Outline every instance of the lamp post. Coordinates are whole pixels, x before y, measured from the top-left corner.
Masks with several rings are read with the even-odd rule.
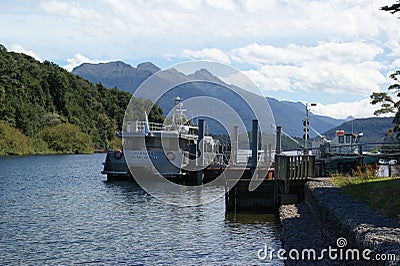
[[[305,128],[304,129],[305,133],[304,136],[305,146],[304,144],[305,150],[304,154],[305,153],[308,152],[308,141],[309,137],[308,135],[309,129],[308,131],[309,123],[309,107],[317,106],[316,105],[316,103],[311,103],[310,106],[307,102],[305,106],[306,108],[306,112],[305,119],[303,124]]]

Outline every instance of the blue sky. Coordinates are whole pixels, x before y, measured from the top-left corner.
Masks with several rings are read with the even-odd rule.
[[[162,68],[181,62],[200,59],[213,60],[230,65],[240,70],[252,80],[266,96],[286,100],[318,103],[312,112],[338,118],[373,116],[374,107],[369,104],[369,96],[376,91],[386,91],[390,82],[387,78],[388,74],[400,68],[400,29],[398,16],[379,10],[380,6],[393,4],[394,0],[383,1],[367,0],[272,0],[268,1],[202,0],[185,1],[139,0],[126,1],[120,0],[77,1],[44,0],[40,1],[0,1],[1,42],[9,51],[24,52],[42,61],[49,60],[69,70],[85,62],[103,62],[119,60],[135,66],[141,62],[150,61]],[[233,81],[236,77],[223,77]]]

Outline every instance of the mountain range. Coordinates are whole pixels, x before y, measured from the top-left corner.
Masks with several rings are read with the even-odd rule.
[[[86,79],[93,83],[100,83],[110,89],[115,87],[121,90],[134,93],[143,81],[161,69],[150,62],[139,64],[136,68],[122,62],[114,62],[95,64],[85,63],[73,69],[72,74],[77,75]],[[189,82],[170,91],[157,103],[163,110],[165,115],[173,107],[173,103],[172,99],[176,96],[186,99],[198,96],[209,96],[225,100],[223,101],[233,106],[240,106],[239,111],[241,118],[246,121],[251,120],[252,114],[250,109],[238,101],[240,101],[235,93],[223,86],[216,87],[214,83],[197,83]],[[316,115],[309,111],[309,116],[310,126],[317,131],[330,137],[334,128],[358,131],[363,131],[365,135],[373,136],[371,140],[375,140],[383,138],[386,131],[392,127],[392,118],[381,118],[375,117],[363,119],[356,119],[351,123],[352,127],[348,127],[348,123],[351,118],[345,119],[337,119],[325,116]],[[280,101],[273,98],[267,97],[272,112],[275,120],[275,124],[282,126],[283,131],[293,137],[302,137],[304,133],[303,128],[303,122],[305,115],[305,105],[300,102]],[[206,70],[202,69],[188,75],[179,72],[174,69],[171,69],[164,72],[161,77],[165,82],[174,83],[180,82],[183,83],[192,78],[203,80],[205,79],[229,86]],[[312,130],[309,134],[311,138],[317,136]],[[217,125],[210,125],[210,128],[217,127]],[[378,137],[377,132],[382,135]]]

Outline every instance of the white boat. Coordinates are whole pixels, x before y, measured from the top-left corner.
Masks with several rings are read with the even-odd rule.
[[[361,152],[359,143],[360,139],[363,135],[363,133],[359,133],[357,134],[353,132],[347,133],[343,130],[337,130],[335,136],[332,140],[328,140],[323,136],[322,138],[318,139],[312,141],[312,152],[317,154],[317,158],[322,158],[327,156],[342,155],[360,155]]]
[[[173,115],[170,123],[156,123],[145,121],[127,121],[125,126],[126,128],[122,134],[123,140],[123,150],[110,151],[108,152],[102,173],[111,176],[129,176],[131,172],[136,172],[160,175],[167,177],[178,177],[184,175],[190,171],[196,171],[200,167],[206,166],[213,163],[221,163],[223,159],[222,155],[218,153],[219,149],[219,142],[210,136],[204,136],[203,141],[204,147],[203,156],[197,159],[198,137],[198,126],[190,125],[184,114],[185,111],[179,97],[176,97]]]

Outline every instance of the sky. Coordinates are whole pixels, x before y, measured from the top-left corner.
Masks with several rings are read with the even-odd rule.
[[[255,83],[265,96],[273,97],[279,100],[300,101],[304,103],[318,103],[310,110],[314,113],[338,118],[355,117],[371,117],[376,107],[370,104],[370,95],[374,92],[386,92],[392,81],[387,77],[400,67],[400,29],[398,16],[380,10],[381,6],[394,4],[395,0],[248,0],[244,1],[228,0],[166,0],[99,0],[95,1],[27,0],[2,0],[0,4],[0,42],[10,51],[26,53],[41,61],[48,60],[70,71],[75,67],[86,62],[96,63],[114,61],[122,61],[133,66],[149,61],[163,69],[177,63],[195,60],[211,60],[226,64],[238,69]]]

